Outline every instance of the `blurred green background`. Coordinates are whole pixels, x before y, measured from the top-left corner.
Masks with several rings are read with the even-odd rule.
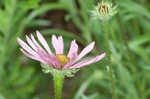
[[[19,37],[25,40],[25,34],[34,33],[37,29],[45,36],[46,40],[50,43],[51,39],[50,40],[51,34],[62,35],[64,38],[66,53],[69,47],[70,41],[75,38],[80,46],[80,50],[92,41],[96,41],[96,46],[92,53],[88,56],[94,56],[103,52],[106,52],[106,43],[103,30],[102,24],[100,21],[92,20],[90,11],[93,10],[95,5],[97,4],[98,0],[0,0],[0,99],[54,99],[54,95],[53,84],[52,76],[48,74],[44,74],[41,70],[40,63],[36,61],[30,59],[24,56],[19,50],[19,45],[17,44],[16,37]],[[150,0],[113,0],[118,7],[118,14],[113,17],[109,22],[110,43],[112,64],[113,68],[113,77],[115,80],[115,86],[117,93],[118,99],[150,99]],[[111,83],[109,75],[109,69],[106,63],[106,58],[99,62],[83,68],[72,78],[66,78],[64,82],[63,93],[63,99],[112,99],[112,94]]]

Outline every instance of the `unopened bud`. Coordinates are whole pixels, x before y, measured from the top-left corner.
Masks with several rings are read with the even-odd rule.
[[[92,12],[92,16],[97,19],[99,19],[103,21],[108,20],[114,15],[118,12],[116,10],[117,6],[114,6],[113,8],[112,3],[108,2],[101,1],[103,2],[99,3],[98,4]]]

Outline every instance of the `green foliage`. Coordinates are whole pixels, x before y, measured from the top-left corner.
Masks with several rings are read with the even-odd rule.
[[[51,2],[48,0],[0,0],[0,99],[48,99],[53,97],[53,90],[50,79],[49,75],[43,74],[41,73],[40,64],[25,57],[21,53],[18,49],[18,45],[16,41],[16,37],[20,37],[25,38],[25,33],[29,32],[33,32],[36,30],[40,30],[43,35],[48,36],[47,40],[49,40],[49,35],[55,34],[58,35],[63,35],[65,44],[65,49],[68,49],[69,43],[72,39],[76,39],[80,47],[86,46],[91,41],[96,41],[96,47],[90,56],[105,52],[106,52],[106,43],[103,30],[102,22],[92,19],[90,11],[94,9],[98,0],[59,0],[56,2]],[[150,87],[149,85],[150,81],[149,77],[150,73],[150,34],[149,36],[150,28],[150,13],[149,0],[114,0],[118,8],[118,14],[113,17],[109,22],[110,43],[111,53],[112,53],[111,57],[113,72],[113,76],[115,80],[115,86],[117,93],[118,99],[149,99],[150,95]],[[112,98],[112,94],[111,83],[109,76],[108,68],[105,60],[100,61],[100,62],[93,64],[89,67],[81,68],[80,72],[73,78],[64,82],[63,95],[63,99],[107,99]],[[63,15],[56,13],[57,11],[66,13]],[[63,23],[59,22],[57,21],[63,21]],[[59,19],[62,18],[63,20]]]

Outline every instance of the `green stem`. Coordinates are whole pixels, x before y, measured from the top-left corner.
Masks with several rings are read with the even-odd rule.
[[[116,99],[117,99],[117,97],[115,87],[115,83],[113,77],[113,72],[111,64],[111,54],[109,41],[109,37],[108,24],[105,20],[104,23],[104,27],[105,37],[107,45],[107,61],[109,68],[110,77],[112,84],[112,88],[113,98]]]
[[[53,75],[54,83],[55,95],[55,99],[61,99],[62,89],[63,85],[64,75],[59,75],[55,74]]]

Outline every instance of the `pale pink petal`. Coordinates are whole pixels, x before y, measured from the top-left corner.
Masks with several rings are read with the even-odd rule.
[[[74,39],[71,43],[68,55],[67,55],[71,60],[76,54],[77,56],[78,49],[78,45],[77,45],[75,40]]]
[[[78,56],[76,60],[77,61],[81,58],[87,54],[94,48],[95,42],[93,42],[91,43],[81,51],[81,52]]]
[[[48,54],[42,49],[40,48],[39,47],[37,52],[39,56],[42,60],[47,61],[49,57]]]
[[[97,62],[104,58],[106,55],[106,53],[104,53],[100,55],[95,57],[96,58],[87,59],[76,64],[68,68],[72,68],[70,69],[74,68],[78,68],[89,65],[90,64]]]
[[[21,52],[26,56],[30,58],[41,62],[45,64],[46,64],[46,62],[40,58],[37,57],[29,54],[26,52],[21,48],[20,47]]]
[[[58,40],[55,35],[52,35],[52,44],[55,49],[57,55],[58,53],[59,55],[59,47]]]
[[[46,41],[42,35],[41,35],[39,31],[36,31],[37,35],[37,36],[39,40],[43,46],[47,51],[51,56],[52,54],[52,53]]]
[[[55,56],[48,56],[48,55],[45,51],[40,48],[38,48],[38,54],[42,60],[44,60],[47,64],[56,68],[59,68],[61,65]]]
[[[59,50],[59,54],[63,54],[64,50],[64,45],[62,36],[59,36],[58,39]]]
[[[58,54],[63,54],[64,47],[63,40],[62,36],[59,36],[57,40],[57,37],[54,35],[52,35],[52,44],[55,49],[57,55]]]
[[[17,38],[17,40],[20,46],[23,48],[29,53],[34,56],[36,56],[38,54],[30,48],[26,43],[19,38]]]
[[[74,63],[77,56],[78,49],[78,45],[77,45],[75,40],[74,39],[71,43],[68,55],[66,56],[69,57],[70,61],[63,67],[65,69],[70,66]]]
[[[33,42],[37,48],[38,49],[42,50],[45,54],[46,52],[45,51],[38,43],[35,39],[33,35],[31,33],[31,38]],[[51,56],[53,56],[52,54]]]
[[[26,35],[26,39],[29,45],[36,51],[37,51],[37,48],[31,39]]]
[[[37,42],[32,34],[31,33],[31,38],[33,42],[36,46],[41,48],[39,44]]]

